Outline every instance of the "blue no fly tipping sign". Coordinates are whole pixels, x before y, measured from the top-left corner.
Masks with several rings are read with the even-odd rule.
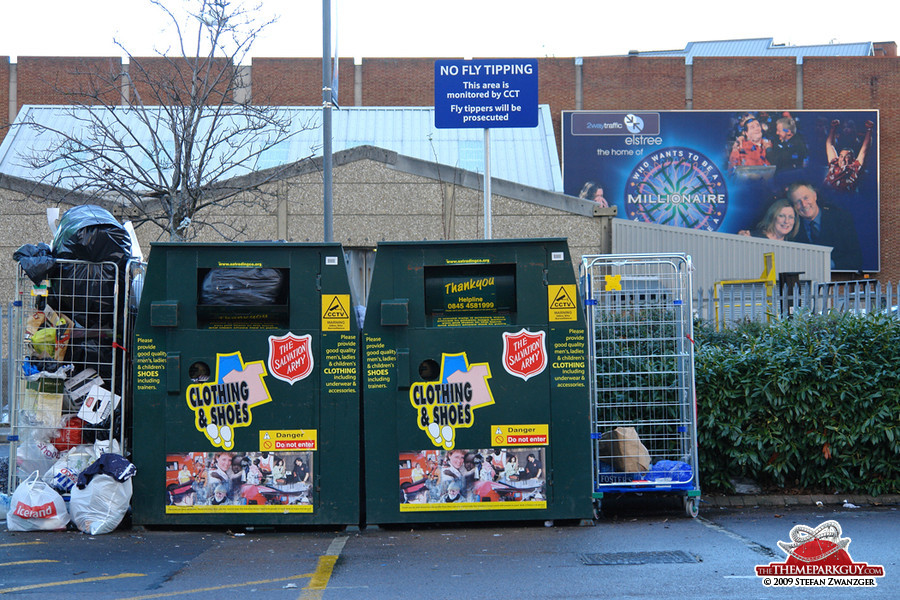
[[[532,59],[484,59],[480,60],[435,60],[435,128],[471,128],[536,127],[538,123],[538,70],[537,61]]]

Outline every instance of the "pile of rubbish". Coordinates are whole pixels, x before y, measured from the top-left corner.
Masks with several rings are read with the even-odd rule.
[[[7,528],[11,531],[32,531],[65,529],[71,521],[79,530],[92,535],[97,535],[111,532],[119,525],[128,511],[132,494],[132,478],[136,473],[135,466],[120,455],[107,453],[93,461],[81,471],[71,488],[69,505],[53,484],[42,481],[37,470],[19,484],[10,499],[10,504],[7,510]]]
[[[14,432],[17,436],[15,459],[16,479],[20,482],[9,499],[7,519],[10,530],[55,529],[67,526],[70,516],[80,529],[90,532],[98,527],[81,525],[84,502],[81,479],[98,467],[106,477],[107,461],[126,461],[122,447],[124,420],[125,345],[122,341],[128,278],[132,260],[132,233],[102,206],[86,205],[71,208],[62,215],[51,244],[24,245],[12,255],[33,287],[19,293],[23,316],[21,356],[15,357],[19,381],[12,407],[15,412]],[[127,491],[126,510],[130,499],[132,465],[126,478],[112,486],[106,482],[94,488],[108,487],[97,496],[110,507]],[[89,522],[108,524],[108,519],[91,518]],[[54,513],[55,518],[45,518],[41,511]],[[68,511],[63,503],[69,497]]]

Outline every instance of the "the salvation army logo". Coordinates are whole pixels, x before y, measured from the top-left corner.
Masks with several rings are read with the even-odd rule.
[[[641,158],[628,177],[624,199],[626,217],[634,221],[713,231],[718,230],[726,213],[728,200],[727,187],[723,176],[714,162],[698,151],[684,147],[674,146],[659,149]]]
[[[503,347],[502,362],[505,370],[510,374],[526,381],[530,378],[543,372],[547,365],[547,355],[545,345],[545,331],[531,332],[523,329],[516,333],[503,333]]]
[[[282,336],[269,336],[269,353],[268,364],[271,374],[278,379],[292,384],[307,377],[313,370],[313,357],[311,349],[311,335],[296,336],[290,332]]]
[[[853,561],[847,550],[851,538],[843,537],[841,525],[835,520],[828,520],[813,528],[800,524],[790,529],[790,542],[778,541],[778,545],[787,555],[786,561],[781,563],[772,562],[765,566],[756,566],[756,573],[767,587],[780,586],[877,587],[875,577],[883,577],[884,571],[883,566]]]

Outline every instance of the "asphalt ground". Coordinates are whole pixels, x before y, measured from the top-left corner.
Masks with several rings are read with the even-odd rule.
[[[271,600],[382,600],[420,596],[465,600],[515,600],[683,597],[704,600],[733,597],[752,599],[795,598],[900,598],[899,504],[848,507],[844,504],[736,507],[702,505],[699,518],[687,518],[676,503],[653,494],[609,499],[598,519],[575,523],[518,522],[303,529],[186,527],[179,530],[133,527],[94,537],[74,531],[9,532],[0,524],[0,598],[122,600],[236,598]],[[854,561],[883,566],[884,574],[865,589],[793,586],[777,589],[764,583],[755,568],[786,560],[776,542],[787,539],[795,525],[814,527],[836,519],[853,543],[847,547]]]
[[[625,493],[604,495],[596,520],[545,524],[541,522],[420,525],[331,528],[218,528],[188,527],[177,530],[124,526],[109,534],[94,537],[75,531],[10,532],[0,521],[0,596],[46,600],[69,598],[148,600],[152,598],[218,598],[238,596],[263,600],[358,599],[402,598],[419,589],[439,598],[517,598],[668,598],[679,595],[694,598],[831,598],[835,597],[900,598],[900,557],[895,540],[900,532],[900,495],[800,494],[702,495],[698,519],[686,518],[679,496]],[[886,576],[868,589],[822,588],[776,590],[762,586],[753,566],[785,558],[775,541],[786,540],[793,524],[815,525],[831,518],[839,521],[853,541],[853,559],[884,565]],[[588,558],[613,556],[613,565],[595,566]],[[670,557],[686,558],[686,564],[667,564]],[[635,556],[650,563],[631,565]]]

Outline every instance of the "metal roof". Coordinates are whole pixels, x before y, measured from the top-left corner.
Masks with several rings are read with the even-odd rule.
[[[630,53],[640,56],[661,57],[685,57],[686,64],[692,64],[694,57],[752,57],[775,56],[795,56],[799,65],[805,56],[823,56],[827,57],[844,56],[874,56],[874,46],[872,42],[811,45],[799,46],[779,44],[774,44],[773,38],[755,38],[751,39],[704,41],[689,42],[684,50],[638,51]]]
[[[364,145],[375,146],[407,156],[480,173],[484,172],[484,129],[439,129],[434,127],[434,107],[346,107],[332,111],[332,148],[334,152]],[[540,189],[557,192],[563,192],[561,172],[549,105],[539,105],[538,126],[533,128],[497,128],[490,131],[490,170],[492,177]],[[0,146],[0,173],[40,182],[42,174],[27,164],[29,153],[53,147],[60,140],[46,131],[27,125],[33,121],[50,130],[64,131],[77,137],[86,126],[86,107],[34,105],[25,105]],[[251,166],[229,171],[228,176],[235,176],[322,155],[322,107],[274,107],[290,115],[293,136],[265,152]],[[139,112],[124,106],[115,108],[116,117],[139,137],[134,141],[145,145],[151,138],[141,139],[141,132],[147,127],[139,122]],[[145,169],[150,166],[148,157],[139,159]],[[94,108],[101,111],[112,120],[111,110]],[[151,107],[148,112],[159,110]]]

